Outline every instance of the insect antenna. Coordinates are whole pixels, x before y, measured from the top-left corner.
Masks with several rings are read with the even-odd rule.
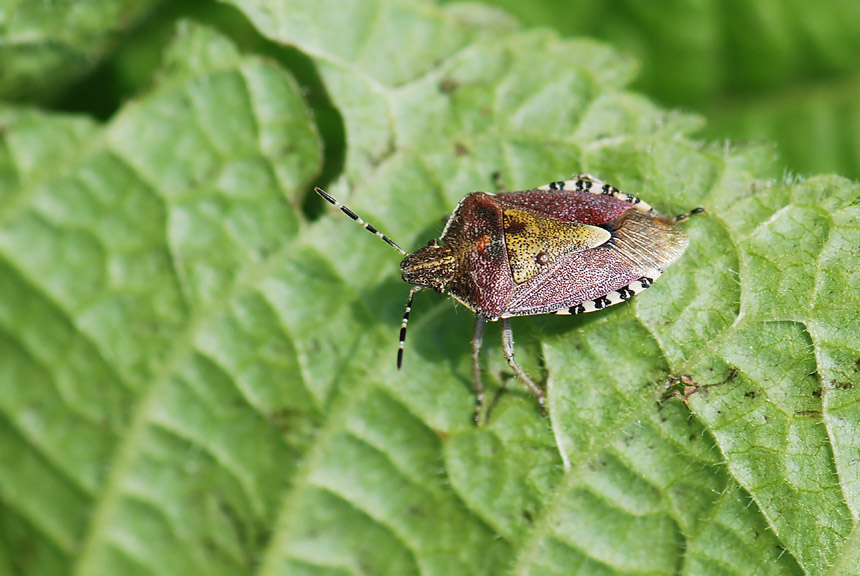
[[[339,209],[362,227],[383,240],[392,247],[405,256],[409,254],[393,241],[370,224],[365,221],[349,208],[341,203],[324,191],[318,187],[314,187],[315,192],[327,201]],[[410,291],[408,298],[406,308],[402,320],[399,337],[399,343],[397,357],[397,369],[401,369],[403,358],[405,343],[406,331],[413,301],[414,294],[424,288],[420,286],[413,286]]]
[[[399,344],[397,358],[397,366],[398,370],[401,369],[405,344],[406,333],[409,317],[411,310],[413,299],[415,293],[422,290],[423,286],[413,286],[410,291],[407,302],[406,308],[402,320],[399,338]]]
[[[401,248],[390,238],[383,234],[370,224],[365,221],[349,208],[338,201],[320,188],[316,187],[314,189],[316,193],[333,205],[338,208],[344,213],[364,228],[384,241],[403,255],[409,254]]]

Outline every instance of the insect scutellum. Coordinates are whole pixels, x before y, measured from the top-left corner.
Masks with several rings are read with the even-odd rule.
[[[401,265],[402,278],[406,282],[413,285],[409,293],[400,329],[397,359],[397,369],[402,367],[407,327],[415,293],[428,288],[444,294],[447,285],[456,273],[456,262],[451,250],[440,245],[435,239],[430,241],[427,246],[412,253],[407,252],[401,248],[392,240],[360,217],[352,210],[316,186],[315,192],[365,229],[380,238],[404,256]]]

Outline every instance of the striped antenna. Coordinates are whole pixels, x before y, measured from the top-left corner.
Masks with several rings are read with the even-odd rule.
[[[314,187],[315,192],[364,228],[383,240],[403,255],[405,256],[409,254],[401,248],[387,236],[383,234],[374,227],[365,221],[349,208],[341,203],[318,187]],[[406,332],[414,294],[424,288],[420,286],[413,286],[410,291],[404,315],[402,320],[399,338],[399,343],[397,357],[397,369],[401,369],[403,358],[405,343]]]
[[[399,345],[397,357],[397,366],[398,370],[401,369],[405,344],[406,332],[414,295],[416,292],[420,291],[424,288],[420,286],[413,286],[410,291],[406,307],[402,321],[399,338]]]
[[[403,255],[405,256],[409,254],[401,248],[393,241],[385,235],[380,232],[374,227],[365,221],[349,208],[341,203],[318,187],[314,187],[315,192],[330,203],[341,210],[341,211],[367,230],[383,240]],[[411,295],[410,300],[411,303]]]

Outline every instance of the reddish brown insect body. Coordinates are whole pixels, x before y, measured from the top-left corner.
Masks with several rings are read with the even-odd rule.
[[[407,323],[414,293],[424,288],[446,292],[477,314],[473,351],[477,422],[484,395],[478,358],[486,320],[503,320],[503,349],[509,365],[531,390],[544,410],[544,392],[515,364],[510,317],[527,315],[586,313],[617,304],[648,288],[667,266],[682,254],[688,242],[685,232],[675,224],[701,208],[672,219],[664,217],[637,198],[622,192],[586,174],[566,182],[556,182],[534,190],[496,194],[477,192],[467,195],[458,205],[447,224],[439,242],[434,241],[410,255],[319,188],[319,194],[405,255],[400,267],[404,281],[413,284],[401,328],[398,368],[401,363]]]

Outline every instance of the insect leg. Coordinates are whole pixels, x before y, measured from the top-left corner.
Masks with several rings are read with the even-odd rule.
[[[483,405],[484,395],[484,389],[481,378],[481,371],[479,359],[479,354],[482,347],[483,335],[486,320],[482,315],[477,315],[474,335],[472,343],[473,367],[473,388],[475,395],[475,404],[474,421],[476,425],[479,424],[480,417]]]
[[[689,211],[674,217],[673,222],[681,222],[686,221],[689,217],[693,215],[698,214],[705,212],[705,209],[701,207],[697,207]]]
[[[542,414],[546,417],[545,396],[544,391],[534,383],[522,369],[516,363],[514,357],[514,349],[511,323],[509,318],[502,318],[502,331],[503,349],[505,357],[510,367],[515,373],[526,385],[537,400]]]
[[[492,177],[495,189],[495,193],[499,194],[503,194],[507,192],[504,179],[501,171],[494,171],[491,176]]]

